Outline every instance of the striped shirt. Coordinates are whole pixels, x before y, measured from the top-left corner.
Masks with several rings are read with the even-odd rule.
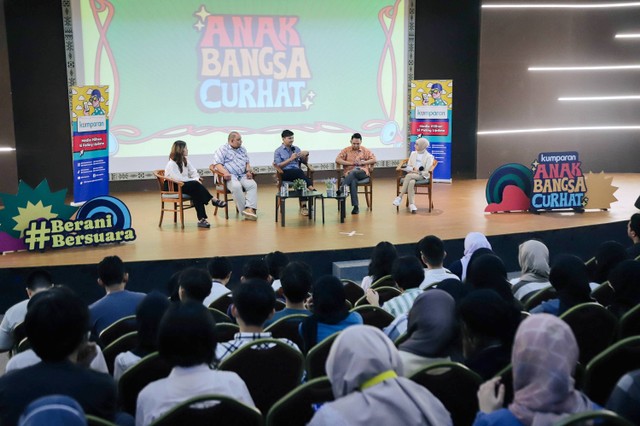
[[[244,147],[240,147],[235,149],[227,143],[220,147],[214,154],[213,164],[220,164],[227,169],[230,174],[239,178],[246,173],[247,165],[250,162],[248,154]]]
[[[218,364],[234,352],[243,346],[259,339],[268,339],[272,338],[272,332],[267,332],[257,333],[239,332],[234,335],[234,339],[226,342],[218,343],[216,347],[216,357]],[[289,340],[284,338],[279,338],[279,340],[285,343],[298,351],[300,350],[296,344]],[[263,346],[259,346],[258,349],[269,349],[268,344]]]
[[[396,297],[389,300],[383,304],[382,308],[391,314],[396,317],[405,313],[409,312],[415,300],[419,295],[423,293],[422,289],[416,288],[411,289],[407,290],[400,295]]]

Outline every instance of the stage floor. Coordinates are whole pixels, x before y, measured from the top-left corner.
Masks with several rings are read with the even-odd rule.
[[[218,255],[231,256],[263,254],[276,250],[287,252],[302,252],[371,247],[384,240],[397,244],[414,243],[427,234],[434,234],[445,240],[463,238],[469,231],[478,231],[488,235],[498,235],[559,229],[623,221],[636,212],[634,203],[640,192],[640,174],[613,174],[612,185],[619,188],[615,194],[617,200],[608,211],[588,211],[584,214],[568,213],[545,213],[538,215],[526,213],[484,214],[486,180],[459,180],[450,184],[440,183],[434,184],[434,209],[430,214],[427,209],[427,196],[417,196],[418,214],[410,214],[403,206],[398,213],[391,203],[395,196],[395,180],[390,178],[376,179],[374,186],[373,211],[367,211],[364,196],[360,195],[361,210],[359,215],[350,215],[351,207],[348,201],[345,224],[340,222],[335,200],[325,200],[325,224],[319,212],[316,222],[299,215],[297,203],[292,199],[286,205],[286,228],[275,222],[275,186],[263,184],[259,187],[258,222],[246,221],[234,213],[225,221],[223,209],[214,217],[212,207],[206,206],[212,227],[208,229],[197,228],[194,210],[185,211],[185,229],[172,222],[172,216],[166,214],[163,227],[158,227],[159,213],[159,197],[157,191],[118,193],[111,194],[122,200],[130,209],[137,240],[127,244],[53,250],[42,253],[19,252],[6,254],[0,257],[0,265],[4,268],[89,264],[95,264],[108,255],[117,255],[127,262],[172,259],[206,258]],[[231,203],[231,210],[235,210],[235,204]]]

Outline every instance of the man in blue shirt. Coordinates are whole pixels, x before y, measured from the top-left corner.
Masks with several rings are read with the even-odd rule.
[[[282,180],[292,182],[297,179],[301,179],[305,181],[308,189],[312,191],[315,190],[312,181],[301,168],[301,164],[307,165],[309,155],[309,151],[301,151],[300,148],[293,145],[294,139],[294,133],[289,130],[284,130],[281,134],[282,144],[274,153],[274,164],[283,171]],[[301,211],[303,215],[308,215],[308,210],[305,203],[301,207]]]

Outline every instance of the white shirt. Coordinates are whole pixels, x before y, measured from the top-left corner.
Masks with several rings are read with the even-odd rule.
[[[277,279],[272,282],[272,289],[276,292],[282,287],[280,279]]]
[[[14,370],[25,368],[40,363],[41,359],[32,349],[28,349],[12,357],[7,363],[5,373]],[[92,370],[103,373],[109,374],[108,368],[103,354],[99,346],[96,345],[96,355],[89,366]]]
[[[130,351],[126,351],[128,352],[123,352],[117,355],[114,361],[114,371],[113,375],[115,380],[117,382],[124,372],[137,363],[141,358]]]
[[[204,364],[191,367],[174,367],[168,377],[151,383],[144,388],[139,394],[137,402],[136,417],[136,426],[144,426],[148,425],[175,406],[193,397],[210,394],[218,394],[230,397],[252,407],[256,407],[243,380],[235,372],[219,371],[213,370]]]
[[[171,159],[167,164],[165,168],[165,177],[175,180],[183,182],[190,181],[198,181],[200,177],[197,171],[191,162],[187,162],[187,165],[182,167],[182,172],[180,172],[180,168],[176,162]]]
[[[19,324],[24,321],[26,315],[29,299],[26,299],[10,307],[6,312],[0,324],[0,350],[8,350],[12,348],[14,344],[13,337],[13,329]]]
[[[419,287],[421,290],[425,290],[428,287],[436,283],[438,283],[444,280],[453,278],[459,281],[459,278],[444,267],[439,268],[424,268],[424,279]]]
[[[209,295],[204,299],[203,304],[205,307],[209,307],[212,302],[225,295],[231,293],[229,289],[221,283],[217,281],[212,281],[211,291]]]

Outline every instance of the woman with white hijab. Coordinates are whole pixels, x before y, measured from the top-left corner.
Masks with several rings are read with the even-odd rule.
[[[464,245],[464,254],[462,258],[448,266],[448,269],[460,278],[463,283],[466,279],[467,268],[472,256],[475,251],[481,248],[492,250],[491,245],[483,234],[479,232],[469,232],[465,238]]]
[[[409,159],[404,169],[407,173],[404,177],[403,185],[398,196],[393,201],[393,206],[399,206],[402,201],[403,195],[407,193],[410,212],[416,214],[417,208],[414,202],[415,190],[415,183],[417,181],[429,178],[429,173],[434,161],[434,157],[426,150],[429,146],[429,141],[425,138],[418,138],[415,143],[415,151],[411,152]]]
[[[402,377],[403,369],[399,354],[392,342],[378,329],[371,326],[364,325],[347,328],[338,337],[332,346],[326,364],[327,372],[336,401],[325,403],[316,413],[308,425],[315,426],[334,426],[349,425],[353,426],[424,425],[452,425],[451,417],[440,401],[425,388],[410,380]]]

